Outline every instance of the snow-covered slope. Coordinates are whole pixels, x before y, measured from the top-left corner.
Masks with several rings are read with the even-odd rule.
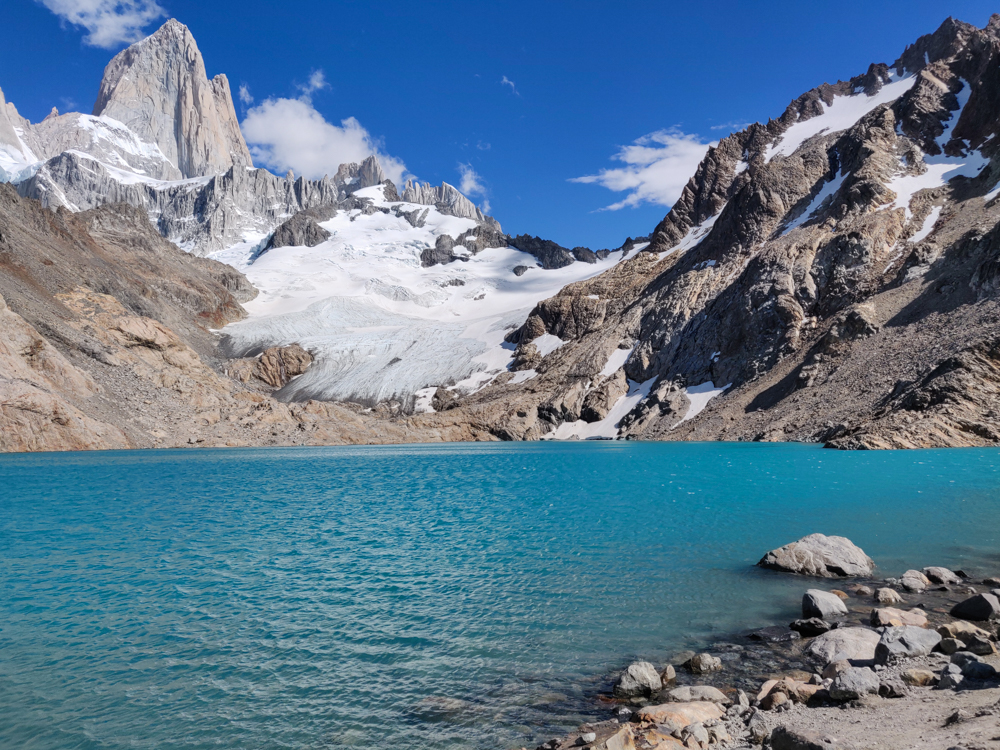
[[[413,408],[417,391],[442,386],[467,394],[483,386],[509,367],[514,347],[503,342],[505,334],[522,323],[533,306],[567,284],[600,274],[622,259],[620,251],[595,264],[578,262],[557,270],[542,270],[534,257],[509,247],[484,249],[475,255],[458,245],[454,252],[463,260],[423,268],[419,255],[442,235],[457,237],[478,224],[471,219],[446,215],[434,207],[385,200],[382,185],[354,193],[381,209],[368,214],[360,209],[339,212],[333,219],[319,224],[333,236],[315,247],[281,247],[256,255],[260,242],[247,242],[211,256],[241,269],[261,292],[247,307],[251,318],[223,329],[226,350],[235,355],[253,354],[263,348],[297,342],[314,352],[317,360],[307,373],[292,381],[280,394],[287,399],[349,400],[365,404],[397,400],[407,409]],[[423,221],[416,227],[400,214],[420,209]],[[512,270],[523,265],[530,269],[519,277]]]

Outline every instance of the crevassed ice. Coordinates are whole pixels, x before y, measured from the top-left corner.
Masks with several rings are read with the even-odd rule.
[[[555,294],[565,285],[601,274],[621,260],[620,251],[595,264],[577,262],[556,271],[540,269],[534,257],[510,247],[487,249],[463,261],[423,268],[419,254],[444,234],[455,237],[477,225],[474,221],[442,214],[433,207],[400,203],[402,210],[427,210],[425,226],[417,227],[391,213],[341,212],[321,225],[333,236],[315,248],[289,247],[273,249],[257,257],[258,237],[211,256],[241,269],[261,293],[245,306],[250,317],[223,329],[236,350],[251,351],[262,347],[298,343],[316,353],[316,363],[283,390],[283,398],[313,398],[371,403],[393,399],[412,405],[416,391],[443,385],[465,394],[483,387],[508,368],[515,348],[503,338],[523,322],[536,303]],[[534,341],[545,355],[563,342],[548,334]],[[380,185],[358,193],[386,206]],[[530,267],[520,278],[512,273],[518,264]]]

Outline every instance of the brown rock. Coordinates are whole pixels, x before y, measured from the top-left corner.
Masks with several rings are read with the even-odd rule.
[[[907,685],[919,687],[931,686],[937,683],[937,676],[932,672],[925,669],[910,669],[903,672],[901,676],[903,680]]]
[[[723,709],[716,703],[701,701],[700,702],[678,703],[671,703],[641,708],[637,713],[638,720],[651,722],[657,724],[668,724],[672,723],[680,727],[684,727],[697,722],[701,723],[715,719],[721,719],[724,714]]]
[[[928,622],[925,611],[915,608],[907,612],[894,608],[889,607],[873,609],[870,616],[870,624],[874,627],[886,627],[907,625],[921,627],[926,627]]]

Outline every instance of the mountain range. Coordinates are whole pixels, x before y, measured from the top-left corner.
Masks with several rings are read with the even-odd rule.
[[[375,156],[316,181],[254,168],[224,74],[210,80],[191,32],[173,20],[108,63],[91,115],[53,113],[33,125],[0,97],[0,256],[0,448],[6,450],[505,439],[797,440],[844,448],[895,448],[1000,443],[1000,342],[994,333],[1000,272],[1000,143],[1000,15],[982,29],[952,19],[905,49],[894,62],[801,94],[777,119],[751,125],[710,149],[673,208],[649,234],[610,250],[565,247],[527,234],[512,236],[452,186],[389,182]]]

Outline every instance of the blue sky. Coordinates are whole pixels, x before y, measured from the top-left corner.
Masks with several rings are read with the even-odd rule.
[[[244,85],[246,104],[237,101],[237,112],[260,141],[257,150],[276,172],[303,161],[297,172],[320,169],[339,155],[371,147],[387,157],[395,172],[435,183],[465,184],[509,232],[538,234],[568,246],[615,247],[627,236],[648,233],[662,217],[708,143],[747,123],[779,116],[790,101],[811,87],[864,72],[870,62],[892,62],[909,42],[937,28],[948,14],[983,27],[997,5],[974,1],[839,2],[629,2],[524,2],[259,2],[255,0],[3,0],[4,45],[0,46],[0,87],[26,118],[39,121],[53,107],[90,113],[104,66],[130,35],[153,32],[166,16],[173,16],[192,28],[211,74],[227,73],[235,92]],[[589,184],[569,181],[610,169],[620,170]],[[615,156],[633,159],[632,169]]]

